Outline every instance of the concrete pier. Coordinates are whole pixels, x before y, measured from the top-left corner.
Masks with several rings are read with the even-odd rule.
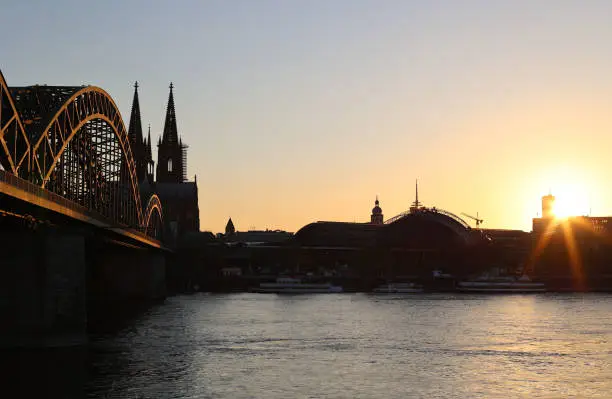
[[[0,318],[4,327],[0,333],[0,346],[59,346],[83,344],[86,340],[87,313],[86,308],[86,273],[84,235],[53,229],[43,229],[33,231],[1,232],[3,258],[0,262],[3,277],[0,281]]]
[[[165,269],[165,257],[161,251],[122,246],[117,243],[100,243],[99,239],[77,230],[49,227],[40,227],[36,229],[22,229],[0,232],[0,242],[2,247],[0,289],[0,348],[72,346],[86,344],[90,318],[95,318],[97,323],[104,323],[107,315],[112,316],[115,309],[124,309],[136,303],[140,306],[165,298],[166,294]]]
[[[163,253],[148,250],[108,245],[97,246],[89,263],[91,271],[88,277],[88,283],[90,287],[90,299],[96,302],[112,304],[124,302],[137,302],[157,300],[166,298],[165,267],[165,258]]]

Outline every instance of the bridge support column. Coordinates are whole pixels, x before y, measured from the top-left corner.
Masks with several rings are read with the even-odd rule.
[[[145,305],[153,301],[164,299],[166,295],[165,262],[165,256],[161,252],[128,247],[112,246],[97,247],[91,255],[92,270],[89,277],[90,297],[93,311],[103,314],[103,318],[112,317],[112,312],[120,312],[130,305]]]
[[[0,346],[16,347],[59,346],[80,345],[86,342],[87,313],[86,308],[86,270],[84,236],[52,228],[42,228],[36,231],[28,230],[0,233],[2,252],[0,261],[2,277],[0,281],[0,323],[4,326],[0,331]]]

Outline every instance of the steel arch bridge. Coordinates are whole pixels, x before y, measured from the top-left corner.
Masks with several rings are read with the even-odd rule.
[[[159,239],[163,238],[163,215],[161,202],[159,198],[156,194],[152,194],[150,198],[144,213],[144,221],[143,226],[145,226],[145,232],[148,236],[155,237]]]
[[[26,176],[30,168],[30,144],[16,107],[1,71],[0,73],[0,163],[4,169],[15,175],[20,176],[20,170]]]
[[[48,86],[8,87],[0,71],[0,166],[5,171],[60,196],[120,225],[137,229],[152,237],[160,238],[163,223],[161,203],[156,195],[150,198],[144,211],[136,174],[135,163],[130,146],[127,132],[118,108],[108,93],[96,86]]]

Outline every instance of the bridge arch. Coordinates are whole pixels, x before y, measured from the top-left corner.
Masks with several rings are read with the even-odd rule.
[[[119,111],[109,94],[102,89],[94,86],[76,87],[33,86],[26,88],[12,88],[23,118],[28,120],[33,127],[29,131],[32,139],[30,180],[45,188],[95,211],[121,224],[133,227],[143,227],[143,216],[135,165],[126,129]]]
[[[30,144],[20,117],[4,77],[0,70],[0,164],[2,168],[18,176],[25,177],[29,171],[30,153]]]
[[[159,198],[155,193],[149,199],[148,203],[143,215],[144,219],[143,224],[144,232],[149,236],[161,240],[163,233],[164,224],[163,223],[163,217],[162,206],[161,202]]]

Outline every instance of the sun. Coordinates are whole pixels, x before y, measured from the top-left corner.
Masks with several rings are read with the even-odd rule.
[[[589,208],[588,197],[583,194],[585,192],[575,185],[566,184],[559,187],[557,187],[553,193],[555,199],[552,210],[556,218],[565,218],[573,216],[581,216],[589,214]]]

